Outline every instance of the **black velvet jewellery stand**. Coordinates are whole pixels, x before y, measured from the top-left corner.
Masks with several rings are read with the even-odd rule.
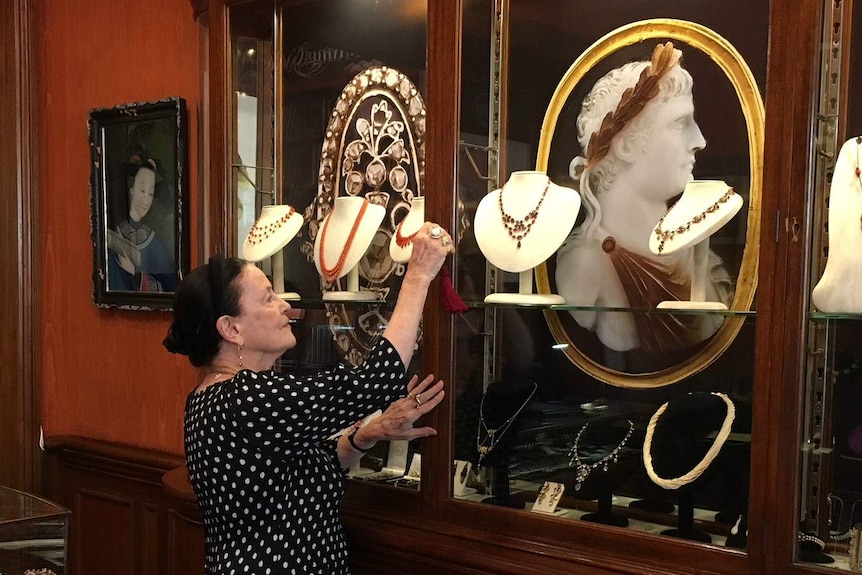
[[[525,507],[525,501],[511,497],[508,473],[511,457],[519,425],[519,416],[535,395],[537,386],[533,381],[523,380],[495,381],[488,386],[480,405],[477,435],[477,448],[478,456],[477,467],[489,469],[491,495],[481,501],[485,503],[521,509]]]
[[[580,429],[569,452],[570,464],[576,470],[574,489],[568,490],[572,497],[597,501],[597,510],[580,517],[585,521],[624,527],[628,525],[627,517],[613,513],[613,494],[620,485],[637,473],[640,463],[640,448],[642,444],[642,433],[635,430],[633,421],[622,418],[590,420]]]
[[[666,535],[710,543],[710,534],[694,528],[694,508],[695,494],[727,468],[741,469],[738,465],[730,466],[728,457],[750,459],[750,444],[746,442],[734,442],[731,449],[728,440],[730,433],[750,432],[750,422],[744,417],[737,417],[735,404],[724,394],[708,392],[694,392],[671,399],[654,414],[647,429],[643,451],[644,464],[650,479],[659,486],[675,492],[677,496],[678,516],[677,528],[661,532]]]

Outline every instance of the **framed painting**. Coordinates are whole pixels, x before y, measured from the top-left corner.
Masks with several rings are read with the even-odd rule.
[[[189,266],[187,143],[186,101],[176,96],[157,101],[133,103],[90,110],[88,122],[91,159],[91,230],[94,250],[93,299],[96,306],[146,310],[169,309],[176,286]]]

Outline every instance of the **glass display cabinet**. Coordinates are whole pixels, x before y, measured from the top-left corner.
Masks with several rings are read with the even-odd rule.
[[[359,362],[385,324],[405,269],[397,250],[401,230],[417,210],[451,230],[459,248],[446,267],[464,308],[450,296],[429,297],[415,371],[435,373],[448,382],[448,398],[427,422],[439,431],[433,440],[379,446],[354,470],[343,509],[354,572],[473,573],[806,573],[859,569],[858,531],[862,525],[862,431],[854,387],[861,378],[858,310],[817,305],[817,283],[849,291],[853,283],[826,275],[835,266],[837,233],[829,214],[851,214],[857,231],[862,205],[835,210],[841,143],[862,133],[854,102],[852,29],[861,19],[850,0],[597,3],[563,0],[461,0],[441,3],[422,0],[212,0],[206,10],[209,32],[209,247],[257,261],[303,312],[298,347],[283,358],[282,369],[319,369],[340,361]],[[382,215],[348,274],[330,274],[317,251],[328,217],[342,198],[363,200]],[[268,249],[247,251],[249,240],[274,243],[261,222],[272,210],[302,222]],[[844,176],[859,185],[858,155]],[[365,299],[338,299],[362,291]]]
[[[0,486],[0,572],[10,575],[63,575],[65,566],[68,530],[68,526],[71,514],[69,510],[44,499],[9,488]]]

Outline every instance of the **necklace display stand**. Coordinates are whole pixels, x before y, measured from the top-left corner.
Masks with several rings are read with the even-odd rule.
[[[570,452],[576,472],[575,487],[571,495],[597,501],[597,511],[581,516],[581,520],[626,528],[629,522],[625,516],[613,512],[613,496],[615,489],[635,474],[640,465],[639,450],[633,448],[639,444],[633,437],[634,428],[631,421],[626,421],[621,425],[610,421],[603,423],[595,421],[586,424],[579,432]],[[585,450],[596,445],[602,453],[598,456],[588,457],[583,454]],[[578,457],[574,457],[576,449]]]
[[[519,274],[519,293],[496,292],[487,296],[484,302],[523,305],[545,305],[566,303],[563,297],[557,294],[538,294],[533,292],[533,269],[552,256],[568,236],[575,222],[581,206],[580,195],[574,190],[553,184],[545,173],[536,171],[515,171],[501,189],[495,190],[486,195],[477,206],[474,223],[474,231],[477,244],[489,263],[504,271]]]
[[[273,289],[284,301],[297,301],[301,299],[297,292],[285,292],[285,280],[284,259],[280,251],[298,234],[303,222],[303,217],[290,205],[274,205],[262,205],[261,212],[244,241],[242,250],[244,260],[251,262],[258,262],[276,255],[272,261]]]
[[[370,291],[360,290],[358,264],[371,243],[386,213],[386,207],[368,202],[364,197],[352,196],[336,197],[332,211],[323,220],[316,236],[313,252],[314,263],[318,271],[325,280],[335,286],[338,279],[346,276],[346,290],[325,291],[322,297],[323,301],[340,301],[371,302],[379,300],[377,294]]]
[[[862,313],[862,258],[858,257],[862,245],[862,169],[862,149],[862,137],[856,137],[845,142],[842,146],[835,164],[829,198],[828,223],[829,250],[824,273],[812,291],[812,302],[819,311],[830,313]]]
[[[480,468],[487,468],[490,476],[489,486],[491,496],[481,500],[484,503],[521,509],[525,508],[525,502],[511,496],[508,472],[512,450],[519,425],[519,416],[532,399],[537,389],[536,383],[528,381],[498,381],[490,384],[483,398],[480,410],[480,421],[478,427],[477,448],[480,452]],[[490,447],[486,440],[486,435],[494,435],[493,447],[482,452],[482,447]],[[490,429],[496,433],[491,434]]]
[[[722,467],[714,464],[731,431],[735,418],[735,406],[726,395],[717,393],[693,392],[673,399],[661,406],[652,417],[647,429],[643,450],[644,465],[651,480],[664,489],[673,490],[677,493],[678,524],[676,529],[665,530],[661,534],[692,540],[711,543],[710,534],[694,528],[694,493],[708,481],[705,471]]]
[[[409,261],[412,255],[413,244],[412,239],[423,226],[425,219],[425,197],[414,197],[411,202],[411,206],[408,214],[404,217],[396,228],[395,233],[390,241],[389,250],[392,260],[397,263],[405,263]]]
[[[709,237],[733,218],[743,206],[743,199],[724,182],[716,180],[695,180],[688,183],[681,197],[658,223],[649,239],[649,248],[655,255],[669,255],[691,246],[691,293],[689,301],[664,301],[659,303],[656,307],[666,309],[726,310],[727,306],[722,302],[706,301],[706,282],[709,275]]]

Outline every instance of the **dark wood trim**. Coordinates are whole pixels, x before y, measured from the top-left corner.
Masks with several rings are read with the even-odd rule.
[[[9,79],[0,84],[0,101],[7,103],[0,112],[0,132],[6,135],[0,143],[0,256],[0,283],[4,296],[0,306],[0,322],[7,330],[0,344],[0,355],[4,369],[0,376],[0,457],[11,464],[0,466],[0,483],[31,492],[38,492],[39,462],[38,449],[39,427],[39,397],[35,373],[37,340],[36,327],[38,292],[35,256],[38,233],[38,123],[37,119],[38,97],[35,72],[36,52],[34,35],[36,31],[36,4],[28,0],[14,0],[0,5],[0,43],[2,47],[2,77]]]
[[[758,355],[757,380],[769,384],[769,390],[759,387],[754,418],[767,426],[768,448],[758,445],[752,456],[753,462],[765,454],[769,463],[765,474],[761,467],[752,472],[752,504],[762,519],[763,531],[749,540],[758,542],[756,551],[764,560],[764,573],[791,573],[798,528],[800,450],[806,346],[808,299],[810,283],[807,247],[810,243],[806,204],[813,176],[813,130],[816,108],[821,12],[817,2],[799,3],[789,0],[773,0],[771,7],[771,36],[766,97],[766,134],[781,134],[765,140],[763,226],[761,260],[772,263],[772,271],[763,267],[759,290],[765,297],[759,298],[758,316],[767,318],[758,324],[758,340],[768,342]],[[802,227],[802,233],[795,241],[789,229],[796,220]],[[816,571],[817,567],[807,567],[806,572]],[[754,477],[764,478],[755,484]]]

